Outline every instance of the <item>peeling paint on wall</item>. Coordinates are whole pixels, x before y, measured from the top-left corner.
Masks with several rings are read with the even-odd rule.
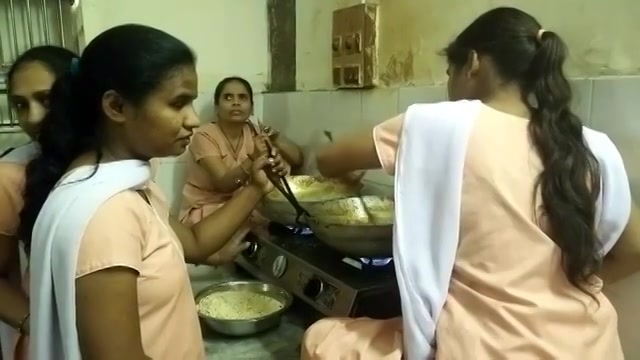
[[[573,77],[592,77],[614,75],[640,75],[640,44],[637,39],[640,23],[636,20],[640,15],[640,1],[632,0],[591,1],[577,0],[565,0],[561,2],[549,0],[530,1],[524,0],[374,0],[379,6],[379,36],[378,69],[380,86],[424,85],[446,82],[444,59],[438,55],[439,51],[479,14],[497,6],[516,6],[536,16],[546,29],[559,33],[569,46],[571,55],[567,65],[568,74]],[[331,76],[331,13],[334,9],[362,2],[354,0],[298,0],[298,44],[302,44],[302,54],[298,53],[298,88],[302,90],[332,89]]]
[[[414,77],[414,58],[413,53],[410,49],[405,55],[399,54],[391,55],[390,59],[387,62],[385,68],[381,71],[379,80],[383,85],[388,86],[397,83],[407,83],[412,81]]]

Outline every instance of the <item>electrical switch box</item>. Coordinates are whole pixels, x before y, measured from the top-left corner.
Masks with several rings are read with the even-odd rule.
[[[376,31],[377,5],[371,4],[361,4],[333,11],[332,38],[331,44],[332,52],[332,74],[334,86],[338,88],[373,88],[376,75],[377,36]]]

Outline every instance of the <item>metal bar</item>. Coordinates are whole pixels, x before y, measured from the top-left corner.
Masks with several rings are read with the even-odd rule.
[[[18,38],[18,32],[16,24],[16,10],[14,4],[14,0],[9,0],[9,20],[13,36],[13,48],[11,52],[11,56],[12,60],[18,56],[20,51],[19,47]],[[14,113],[8,100],[8,95],[7,100],[9,120],[9,126],[12,127],[15,125]],[[7,126],[6,125],[3,118],[3,126]]]
[[[33,47],[34,43],[33,34],[33,26],[31,9],[31,5],[30,0],[23,0],[25,1],[26,9],[26,14],[27,22],[26,26],[28,34],[28,48],[29,48]]]
[[[3,71],[7,63],[6,64],[7,59],[5,58],[4,47],[1,36],[0,38],[0,67]],[[3,23],[6,21],[7,11],[2,11],[3,14],[5,18],[2,20],[4,20]],[[4,6],[3,9],[1,10],[4,10]]]
[[[13,58],[17,57],[19,53],[18,34],[16,26],[14,1],[13,0],[9,0],[9,15],[10,25],[12,30],[13,36],[13,45],[12,58]]]
[[[41,0],[42,11],[44,22],[43,26],[44,32],[45,43],[48,44],[52,44],[52,40],[50,36],[49,20],[48,11],[48,1],[46,0]]]
[[[62,47],[65,47],[66,40],[65,39],[64,21],[63,14],[63,1],[67,1],[65,0],[58,0],[58,14],[59,26],[61,41],[60,43]]]
[[[12,124],[8,124],[2,123],[0,127],[0,134],[13,133],[21,133],[22,131],[22,129],[15,124],[11,123]]]

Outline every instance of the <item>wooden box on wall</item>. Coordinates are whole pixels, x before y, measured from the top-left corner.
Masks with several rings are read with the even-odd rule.
[[[369,88],[374,86],[377,46],[376,22],[377,12],[377,6],[372,4],[361,4],[333,11],[332,38],[332,63],[333,83],[336,88]]]

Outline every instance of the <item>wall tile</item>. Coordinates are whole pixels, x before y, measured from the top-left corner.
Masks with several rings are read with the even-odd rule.
[[[178,214],[180,205],[182,188],[185,180],[185,162],[181,161],[164,161],[157,164],[156,176],[154,180],[162,190],[167,199],[172,213],[174,214]]]
[[[594,129],[605,132],[616,145],[624,158],[627,172],[631,182],[632,190],[635,196],[640,196],[640,163],[636,160],[639,148],[638,143],[640,139],[640,121],[637,116],[640,112],[640,77],[624,78],[595,79],[593,83],[593,97],[591,111],[591,125]]]
[[[436,102],[445,101],[447,98],[446,89],[446,85],[435,85],[433,86],[407,87],[399,88],[398,107],[398,113],[402,113],[406,111],[407,107],[413,104],[418,103]]]
[[[593,80],[589,79],[575,79],[570,81],[573,91],[574,97],[572,107],[573,111],[581,118],[585,126],[591,127],[591,109],[593,93]]]
[[[213,90],[205,91],[199,92],[198,97],[194,102],[194,107],[199,117],[201,124],[205,124],[213,120]]]
[[[286,118],[287,112],[287,93],[269,93],[267,94],[263,94],[263,106],[262,113],[263,121],[268,125],[276,127],[282,131],[282,129],[288,121]]]
[[[313,133],[326,122],[324,115],[328,115],[326,109],[328,106],[329,97],[328,92],[297,92],[295,93],[288,93],[285,95],[286,101],[286,111],[284,119],[281,119],[282,125],[281,131],[289,138],[301,145],[306,145],[311,141]]]
[[[331,131],[337,134],[353,131],[362,127],[362,91],[355,91],[344,90],[329,92],[329,101],[328,108],[320,109],[327,117],[326,122],[322,123],[323,128]]]
[[[399,88],[379,88],[362,92],[362,123],[371,126],[375,125],[385,120],[398,114],[398,110]]]
[[[264,111],[264,98],[263,94],[259,93],[258,94],[254,94],[254,116],[258,119],[263,119],[264,114],[263,109]]]

